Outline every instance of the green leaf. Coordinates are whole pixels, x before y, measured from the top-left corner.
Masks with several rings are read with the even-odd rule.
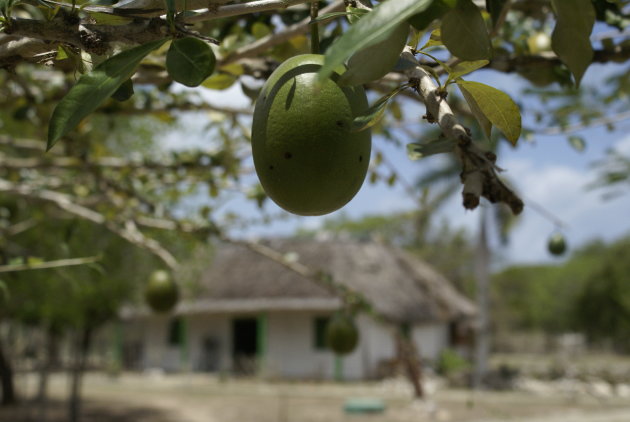
[[[569,69],[573,75],[575,80],[576,86],[579,86],[581,80],[586,70],[590,64],[593,58],[593,49],[590,41],[590,37],[595,21],[595,12],[591,0],[575,0],[568,2],[565,0],[552,0],[552,4],[556,13],[557,19],[552,35],[552,49]]]
[[[62,60],[70,58],[66,51],[66,49],[63,45],[59,45],[57,49],[57,54],[55,58],[55,60]]]
[[[329,21],[338,17],[345,16],[360,16],[369,13],[369,11],[365,9],[354,8],[349,6],[346,11],[338,12],[332,12],[321,15],[316,18],[311,20],[309,23],[320,23]]]
[[[439,19],[453,7],[455,6],[455,0],[434,0],[432,4],[425,10],[413,16],[409,19],[409,23],[416,29],[419,31],[424,31],[435,19]]]
[[[388,101],[404,89],[408,87],[408,85],[403,85],[376,101],[363,115],[358,116],[353,119],[351,132],[359,132],[375,125],[383,117]]]
[[[120,102],[124,102],[132,97],[134,93],[134,89],[132,80],[128,79],[113,93],[111,97],[115,100]]]
[[[492,123],[488,119],[480,108],[475,99],[467,90],[459,86],[461,92],[469,106],[472,113],[475,117],[487,139],[491,139],[491,135]]]
[[[455,65],[451,70],[448,78],[446,84],[447,84],[451,81],[461,77],[485,66],[490,62],[487,60],[478,60],[476,61],[467,61],[461,62]]]
[[[264,37],[272,33],[272,31],[270,27],[262,22],[255,22],[252,26],[251,31],[252,35],[257,39],[259,39]]]
[[[497,89],[487,85],[477,82],[459,80],[457,83],[463,93],[465,92],[471,96],[481,112],[492,124],[498,128],[514,146],[517,142],[521,132],[521,115],[518,107],[508,95]]]
[[[486,0],[486,9],[490,15],[493,25],[495,25],[499,18],[507,0]]]
[[[430,36],[426,43],[420,48],[420,50],[424,50],[427,48],[435,46],[443,46],[443,43],[441,37],[441,31],[439,28],[432,31]]]
[[[457,142],[453,139],[447,138],[441,138],[439,139],[424,143],[411,143],[407,145],[407,154],[409,158],[414,161],[431,155],[452,152]]]
[[[394,28],[375,44],[357,52],[349,59],[346,72],[342,74],[338,81],[340,85],[361,85],[379,79],[391,71],[395,66],[405,45],[409,31],[409,26],[406,22]]]
[[[458,0],[456,7],[444,15],[441,27],[441,39],[444,44],[452,54],[461,59],[466,60],[473,60],[490,59],[492,52],[492,48],[486,25],[480,11],[471,0]]]
[[[203,41],[199,39],[190,37],[177,39],[172,42],[166,56],[166,68],[170,76],[176,81],[188,87],[194,87],[199,85],[214,72],[216,61],[215,56],[211,48]]]
[[[230,63],[220,67],[219,69],[221,72],[228,73],[235,76],[240,76],[244,74],[245,70],[242,64],[238,63]]]
[[[362,16],[370,12],[369,11],[369,10],[357,8],[356,7],[348,6],[346,9],[347,13],[348,11],[347,19],[350,24],[353,25],[359,20],[360,20]]]
[[[325,56],[325,61],[318,74],[320,81],[328,78],[337,67],[341,65],[356,52],[372,45],[383,36],[413,15],[422,11],[430,5],[431,0],[396,0],[381,3],[354,25],[329,47]]]
[[[233,85],[237,80],[238,78],[232,75],[224,73],[218,73],[206,79],[202,84],[202,86],[209,89],[222,90],[226,89]]]
[[[92,72],[82,75],[78,81],[62,99],[54,110],[49,124],[47,150],[50,150],[59,139],[77,126],[80,121],[95,110],[117,90],[120,85],[132,76],[141,60],[152,51],[156,49],[166,42],[166,39],[161,39],[124,51],[109,58],[96,67]]]
[[[575,150],[579,152],[583,152],[585,150],[586,144],[585,139],[579,136],[570,136],[567,138],[569,143]]]

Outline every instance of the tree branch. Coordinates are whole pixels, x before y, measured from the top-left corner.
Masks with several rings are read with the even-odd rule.
[[[251,57],[263,52],[276,45],[281,44],[298,35],[304,34],[308,32],[310,25],[310,16],[300,22],[288,27],[281,32],[268,35],[248,45],[241,47],[229,55],[221,61],[221,65],[233,62],[246,57]],[[322,15],[335,11],[342,10],[344,6],[342,0],[337,0],[318,12]]]
[[[68,213],[103,226],[109,230],[137,246],[144,248],[157,256],[167,265],[174,270],[177,266],[177,261],[169,251],[164,248],[155,240],[147,237],[139,231],[135,223],[129,220],[123,222],[123,228],[119,226],[101,214],[95,211],[75,203],[69,195],[44,189],[34,189],[27,185],[23,184],[16,184],[0,178],[0,192],[19,195],[23,197],[27,197],[52,203]]]
[[[31,270],[46,269],[64,267],[82,265],[98,262],[102,257],[94,256],[92,257],[88,257],[65,259],[30,264],[28,263],[24,264],[4,265],[0,266],[0,273],[14,272],[19,271]]]
[[[288,7],[299,4],[307,3],[311,0],[256,0],[251,2],[210,7],[205,11],[192,16],[185,19],[186,22],[197,22],[220,18],[226,17],[230,17],[265,11],[280,9],[285,9]]]
[[[503,202],[507,204],[515,215],[522,211],[523,203],[521,199],[499,179],[497,172],[498,168],[495,164],[496,157],[493,153],[481,150],[472,140],[468,130],[458,122],[450,107],[434,82],[432,76],[423,68],[419,64],[412,53],[411,47],[405,47],[401,57],[407,61],[418,64],[417,66],[404,72],[412,85],[426,106],[427,111],[426,118],[430,123],[437,123],[442,131],[445,137],[456,140],[455,153],[462,165],[461,180],[464,186],[463,193],[463,204],[465,208],[472,209],[477,208],[481,195],[493,203],[498,202]]]

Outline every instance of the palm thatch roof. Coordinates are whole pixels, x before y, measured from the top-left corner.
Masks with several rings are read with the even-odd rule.
[[[320,270],[331,275],[335,281],[363,294],[374,306],[376,311],[392,322],[408,322],[413,323],[467,318],[475,314],[475,307],[469,300],[456,291],[449,281],[431,266],[396,247],[378,242],[365,242],[341,240],[270,239],[262,243],[289,256],[314,270]],[[184,301],[178,308],[178,313],[307,309],[314,310],[334,310],[340,307],[341,301],[324,288],[313,281],[292,271],[281,264],[240,245],[224,244],[218,246],[214,260],[201,277],[199,290],[194,298]]]

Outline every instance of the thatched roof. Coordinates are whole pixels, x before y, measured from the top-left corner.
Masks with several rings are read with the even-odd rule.
[[[391,321],[402,322],[423,322],[439,320],[449,320],[468,317],[475,313],[474,305],[455,290],[448,280],[429,265],[396,247],[377,242],[363,242],[344,240],[325,240],[274,239],[263,242],[270,247],[285,254],[289,254],[313,270],[321,270],[333,276],[334,280],[362,293],[373,304],[377,311]],[[281,264],[239,245],[225,244],[218,246],[214,260],[206,271],[202,274],[200,290],[193,300],[185,300],[178,308],[178,312],[238,311],[308,309],[315,310],[332,310],[338,308],[341,302],[325,289],[311,280],[288,269]]]

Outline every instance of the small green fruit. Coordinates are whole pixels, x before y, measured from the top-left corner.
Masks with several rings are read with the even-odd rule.
[[[157,270],[152,273],[145,288],[145,299],[150,308],[155,312],[160,313],[165,313],[171,311],[175,306],[179,298],[179,290],[177,285],[171,278],[168,272],[163,270]]]
[[[563,235],[559,233],[555,233],[550,236],[548,243],[548,248],[549,252],[553,255],[558,256],[563,255],[566,250],[566,243],[565,239]]]
[[[255,168],[262,186],[269,197],[278,205],[288,211],[300,215],[323,215],[339,209],[352,199],[360,188],[366,176],[371,150],[371,135],[369,130],[351,132],[354,117],[364,114],[368,107],[366,95],[362,86],[341,87],[337,81],[345,71],[344,67],[337,68],[331,77],[320,82],[317,74],[325,59],[320,55],[307,54],[293,57],[281,64],[272,74],[263,87],[255,107],[252,131],[252,146]]]
[[[352,352],[357,346],[359,338],[359,333],[354,321],[351,317],[345,314],[337,314],[331,318],[326,328],[326,338],[327,346],[338,355],[343,355]]]

